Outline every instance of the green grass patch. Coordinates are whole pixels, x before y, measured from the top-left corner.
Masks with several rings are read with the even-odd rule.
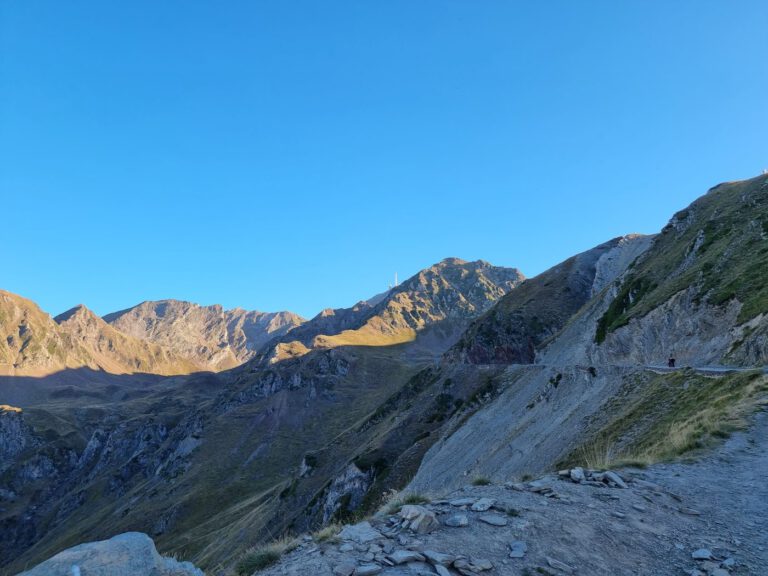
[[[472,485],[475,486],[486,486],[492,484],[491,480],[487,477],[483,476],[477,476],[479,477],[475,477],[472,481]]]

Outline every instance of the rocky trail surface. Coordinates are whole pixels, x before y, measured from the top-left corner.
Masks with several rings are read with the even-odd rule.
[[[732,435],[721,447],[693,463],[659,464],[646,469],[600,472],[577,468],[526,482],[509,482],[503,485],[468,486],[425,504],[403,506],[399,512],[379,513],[367,522],[345,527],[335,541],[317,542],[307,537],[297,548],[260,574],[294,576],[309,574],[321,576],[404,575],[555,575],[572,574],[730,576],[768,574],[768,451],[768,411],[758,413],[750,430]]]

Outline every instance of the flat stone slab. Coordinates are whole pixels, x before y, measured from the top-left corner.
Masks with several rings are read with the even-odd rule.
[[[344,528],[339,534],[340,539],[349,540],[359,543],[367,543],[383,537],[379,531],[372,527],[370,523],[366,521],[354,525],[346,526]]]
[[[510,543],[510,551],[509,558],[523,558],[526,553],[528,548],[526,543],[518,540]]]
[[[483,515],[478,518],[480,521],[493,526],[502,527],[508,525],[508,518],[495,514],[486,514],[488,515]]]
[[[475,511],[482,512],[489,510],[495,503],[495,499],[487,498],[481,498],[471,505],[471,510]]]

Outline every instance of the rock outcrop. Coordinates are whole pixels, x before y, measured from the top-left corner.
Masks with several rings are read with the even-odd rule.
[[[527,280],[504,296],[490,311],[473,322],[457,343],[445,356],[447,361],[480,364],[527,364],[533,362],[542,343],[556,335],[575,313],[608,284],[624,273],[628,266],[650,246],[652,236],[630,235],[611,240],[592,249],[572,257],[537,276]]]
[[[28,571],[23,572],[20,576],[204,576],[203,572],[188,562],[180,562],[172,558],[163,557],[158,553],[152,540],[146,534],[135,532],[119,534],[107,540],[81,544],[63,551]]]

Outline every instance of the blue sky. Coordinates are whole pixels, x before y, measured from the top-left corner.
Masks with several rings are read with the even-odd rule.
[[[0,10],[0,287],[26,295],[54,314],[80,302],[103,314],[148,299],[172,298],[266,310],[289,309],[310,317],[324,307],[344,306],[385,289],[395,270],[404,278],[445,257],[480,258],[533,275],[579,251],[626,232],[657,232],[671,215],[720,181],[752,177],[768,166],[768,2],[691,0],[614,2],[378,1],[70,1],[4,0]]]

